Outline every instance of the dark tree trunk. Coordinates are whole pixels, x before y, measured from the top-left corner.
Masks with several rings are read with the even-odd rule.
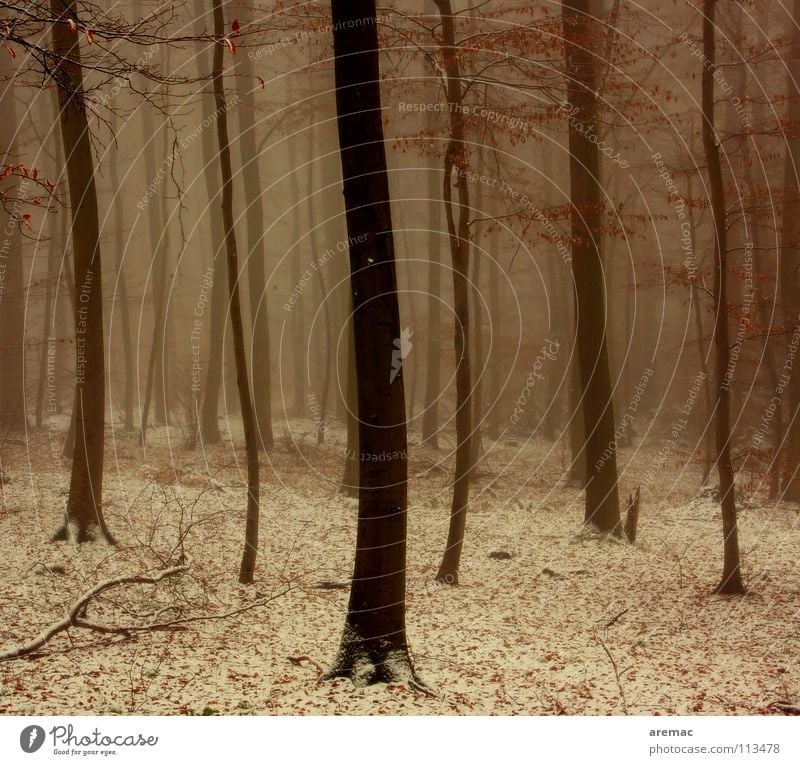
[[[328,414],[328,408],[333,356],[332,322],[329,298],[320,260],[325,252],[325,247],[319,247],[318,227],[315,223],[314,194],[311,190],[315,189],[314,180],[314,162],[308,162],[308,192],[306,196],[308,209],[312,268],[315,278],[315,287],[318,299],[317,305],[321,307],[325,333],[320,338],[320,348],[316,355],[318,362],[318,375],[320,395],[315,413],[316,423],[316,444],[322,446],[325,442]],[[313,138],[314,132],[313,128],[309,131],[309,156],[315,157],[315,148]],[[320,215],[324,222],[322,227],[327,229],[329,225],[324,215]],[[313,125],[315,121],[313,113],[310,119]]]
[[[51,0],[51,11],[57,20],[52,26],[53,49],[60,62],[54,72],[59,97],[61,129],[72,210],[72,240],[74,257],[75,291],[74,305],[76,333],[76,384],[74,417],[75,427],[71,478],[64,525],[54,534],[54,541],[74,537],[79,544],[97,537],[114,544],[102,514],[102,492],[104,453],[105,375],[101,258],[98,209],[91,143],[83,92],[83,78],[79,40],[70,30],[68,19],[77,24],[76,0]]]
[[[422,421],[422,441],[433,448],[438,448],[439,408],[439,401],[441,394],[441,254],[440,250],[441,236],[441,182],[438,165],[430,147],[427,159],[426,175],[428,204],[428,327],[424,405]],[[426,130],[433,136],[435,128],[434,112],[427,112]],[[436,74],[432,64],[426,63],[426,75],[433,84]],[[427,88],[432,103],[439,90],[434,86]],[[435,12],[435,5],[429,1],[425,3],[428,12]]]
[[[711,375],[708,368],[708,356],[709,352],[706,348],[706,336],[703,323],[702,308],[700,300],[702,293],[699,289],[696,280],[690,281],[690,298],[693,309],[695,329],[698,347],[698,355],[701,371],[704,375],[703,384],[706,418],[704,429],[705,451],[703,473],[701,481],[701,486],[706,486],[711,476],[715,462],[714,457],[715,446],[713,429],[710,425],[714,409],[713,397],[711,387]],[[690,208],[689,215],[691,251],[696,254],[696,223],[694,214]],[[687,183],[687,193],[689,200],[693,199],[693,186],[691,175]]]
[[[130,312],[128,302],[127,280],[125,274],[125,248],[123,198],[120,191],[118,147],[116,130],[117,126],[116,116],[112,116],[112,130],[114,134],[113,152],[109,164],[109,175],[114,195],[114,228],[117,276],[115,294],[119,309],[123,352],[124,374],[123,409],[125,431],[135,430],[134,414],[135,364],[130,322]]]
[[[724,547],[723,577],[715,590],[721,594],[742,594],[745,590],[741,577],[740,567],[733,467],[730,452],[731,429],[730,424],[730,396],[727,376],[730,358],[730,353],[727,293],[727,228],[724,186],[715,126],[714,107],[714,79],[716,44],[714,23],[716,0],[703,0],[703,50],[705,58],[702,74],[702,110],[703,114],[702,137],[708,169],[711,195],[711,205],[715,234],[714,283],[713,287],[715,316],[715,367],[716,409],[715,426],[717,470],[719,475]]]
[[[482,447],[483,417],[483,398],[485,367],[483,339],[483,298],[480,285],[482,276],[483,249],[477,242],[472,251],[472,261],[471,310],[473,346],[472,363],[474,373],[471,393],[472,405],[472,478],[476,478]],[[476,215],[484,216],[482,185],[478,184],[475,206]],[[478,166],[483,168],[483,148],[478,148]],[[478,242],[482,244],[484,237],[477,236]]]
[[[224,344],[228,305],[223,226],[221,216],[209,214],[211,260],[213,275],[210,300],[208,363],[200,413],[200,433],[202,442],[206,445],[221,443],[218,410],[224,363]],[[220,172],[212,130],[201,130],[201,148],[203,160],[203,174],[209,202],[209,211],[215,210],[220,202]],[[202,124],[212,124],[215,105],[213,94],[210,88],[204,88],[201,98],[201,110]],[[197,56],[200,73],[204,77],[209,73],[211,62],[208,53],[208,43],[202,42],[203,49]],[[206,8],[204,0],[195,0],[195,18],[199,20],[206,18]],[[198,21],[196,26],[198,34],[203,31],[204,25]]]
[[[585,523],[603,531],[621,535],[614,428],[614,416],[606,335],[606,320],[602,254],[602,197],[600,183],[600,156],[597,144],[589,140],[597,125],[597,61],[592,49],[592,35],[596,33],[596,21],[591,14],[589,0],[562,0],[567,75],[567,97],[574,109],[569,129],[572,244],[572,265],[576,291],[576,332],[585,437],[586,493]],[[603,455],[608,448],[611,456]]]
[[[168,248],[167,218],[164,212],[168,181],[165,177],[160,187],[158,195],[147,202],[150,249],[152,257],[150,272],[153,312],[153,326],[141,415],[140,436],[144,445],[151,401],[155,402],[155,419],[157,424],[164,425],[168,420],[165,391],[166,385],[165,358],[165,307]],[[144,148],[145,172],[148,185],[153,182],[158,173],[156,148],[159,144],[150,104],[142,106],[142,135]],[[162,163],[167,163],[168,142],[164,141],[164,152]],[[161,128],[166,134],[167,124],[165,120]]]
[[[788,136],[786,140],[786,150],[784,180],[784,197],[779,265],[781,297],[785,328],[789,344],[800,325],[800,0],[795,0],[793,7],[794,27],[788,57],[787,93],[788,101]],[[800,502],[800,372],[796,367],[792,369],[784,402],[788,402],[785,445],[785,461],[782,484],[785,499],[794,502]]]
[[[501,352],[502,346],[502,326],[501,283],[503,272],[500,262],[499,239],[497,230],[494,226],[490,235],[489,251],[491,256],[492,267],[489,284],[489,302],[491,315],[492,339],[492,352],[490,356],[490,391],[491,411],[489,417],[487,433],[488,437],[496,442],[500,436],[500,423],[498,406],[502,392]]]
[[[240,158],[244,188],[246,229],[248,250],[247,267],[251,321],[252,326],[251,355],[253,400],[260,448],[270,449],[274,442],[271,413],[271,361],[266,279],[264,234],[265,230],[258,150],[256,142],[256,100],[254,94],[256,80],[251,59],[245,52],[237,57],[236,71],[239,78],[238,89],[240,100],[238,110],[240,134],[239,139]],[[251,13],[245,3],[241,3],[238,17],[240,22]]]
[[[345,467],[340,492],[351,497],[358,496],[359,482],[359,430],[358,397],[355,344],[352,315],[348,318],[346,327],[347,339],[346,388],[347,407],[346,422],[347,434]]]
[[[401,336],[387,167],[382,124],[376,10],[374,0],[332,0],[337,114],[351,270],[361,453],[358,524],[355,563],[347,617],[339,653],[325,678],[350,677],[357,686],[383,682],[403,682],[420,688],[409,655],[405,624],[407,473],[405,404],[402,369],[391,382],[394,341]]]
[[[291,328],[292,346],[292,385],[293,389],[292,412],[296,417],[302,417],[306,411],[306,378],[304,370],[304,353],[306,348],[304,303],[302,295],[298,294],[292,312]],[[294,140],[289,140],[288,145],[289,162],[292,169],[290,176],[290,188],[291,198],[298,201],[293,207],[293,225],[296,232],[302,229],[300,217],[300,201],[301,197],[298,179],[298,169],[299,163]],[[290,259],[290,276],[292,289],[298,288],[301,278],[301,263],[302,251],[300,247],[295,247]]]
[[[10,432],[26,430],[26,408],[24,368],[24,322],[25,312],[22,239],[19,228],[22,222],[23,210],[14,202],[8,215],[1,207],[2,219],[2,249],[0,253],[0,264],[3,278],[0,282],[0,441]],[[3,77],[0,92],[0,106],[2,113],[0,120],[0,157],[3,165],[16,165],[20,162],[16,150],[16,137],[19,127],[17,121],[15,103],[16,94],[12,85],[8,55],[4,53],[5,60],[0,71],[10,79]],[[13,184],[7,181],[4,190],[10,198],[25,196],[25,181]]]
[[[221,211],[227,262],[230,314],[233,338],[237,384],[245,441],[247,468],[247,501],[245,542],[239,577],[239,583],[248,584],[253,583],[258,544],[259,510],[259,478],[258,439],[255,419],[249,384],[239,289],[239,269],[236,238],[234,228],[232,171],[228,129],[227,107],[224,90],[223,68],[225,21],[222,0],[212,0],[215,42],[213,57],[212,83],[217,116],[217,134],[222,187]]]
[[[442,22],[442,33],[444,65],[447,81],[447,98],[450,110],[450,139],[446,150],[444,164],[443,196],[451,253],[454,292],[456,385],[456,462],[452,505],[446,547],[436,578],[438,582],[455,585],[459,584],[459,570],[465,532],[469,495],[469,485],[473,463],[472,434],[470,341],[469,320],[469,292],[468,279],[470,255],[469,224],[470,200],[468,182],[464,174],[456,173],[458,218],[457,222],[452,195],[454,168],[462,167],[466,163],[465,128],[462,106],[462,82],[455,38],[454,19],[450,0],[436,0]]]

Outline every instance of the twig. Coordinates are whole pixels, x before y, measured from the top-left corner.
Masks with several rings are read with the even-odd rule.
[[[614,672],[623,708],[625,715],[629,715],[627,703],[616,662],[604,641],[598,636],[596,638],[601,645],[608,657],[612,665]]]
[[[616,615],[609,621],[605,625],[606,628],[613,626],[622,616],[630,610],[630,606]]]

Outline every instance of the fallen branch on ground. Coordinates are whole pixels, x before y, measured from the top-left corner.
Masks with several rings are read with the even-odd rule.
[[[59,634],[73,627],[86,629],[104,634],[116,634],[128,637],[137,632],[147,632],[172,629],[180,629],[186,624],[204,621],[218,620],[228,618],[263,605],[291,591],[291,585],[271,596],[221,614],[217,614],[182,617],[160,622],[153,622],[141,625],[100,625],[86,620],[86,611],[91,601],[102,593],[122,585],[135,584],[155,584],[167,578],[188,572],[191,564],[188,560],[160,570],[153,574],[144,574],[115,577],[100,583],[79,597],[63,619],[49,626],[38,636],[26,644],[16,649],[0,654],[0,661],[9,661],[33,655],[43,646]],[[163,608],[158,614],[163,613]]]

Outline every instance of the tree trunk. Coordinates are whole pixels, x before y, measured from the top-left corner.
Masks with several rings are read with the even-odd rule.
[[[168,240],[167,217],[164,213],[168,179],[163,178],[158,195],[147,202],[150,249],[152,257],[150,275],[153,310],[153,327],[141,416],[140,437],[144,445],[151,400],[155,399],[155,419],[157,424],[165,425],[168,421],[165,393],[166,382],[165,365],[165,301],[168,251]],[[144,160],[147,183],[152,183],[158,172],[156,147],[159,145],[150,104],[142,106],[142,131]],[[165,148],[162,163],[166,166],[167,160],[168,142],[164,140]],[[168,128],[165,117],[161,129],[166,132]]]
[[[212,83],[217,116],[217,134],[222,187],[221,211],[227,264],[230,312],[234,349],[237,385],[244,433],[247,467],[247,501],[245,542],[239,577],[239,583],[248,584],[253,582],[258,543],[259,509],[259,478],[258,439],[246,360],[244,333],[239,290],[239,269],[236,238],[234,228],[232,171],[228,129],[227,107],[224,90],[223,69],[225,22],[222,0],[212,0],[215,42],[213,57]]]
[[[347,407],[346,422],[347,434],[345,467],[340,492],[348,496],[354,497],[358,496],[359,484],[359,423],[358,394],[355,343],[351,301],[351,314],[347,321],[346,331],[347,335],[347,356],[346,387]]]
[[[472,283],[471,288],[472,308],[471,312],[473,348],[472,362],[474,373],[471,393],[472,407],[472,438],[471,446],[473,451],[472,462],[472,478],[476,478],[482,447],[483,415],[483,382],[486,369],[484,356],[483,335],[483,300],[481,289],[483,250],[479,243],[485,239],[476,233],[476,245],[472,250]],[[483,201],[482,184],[477,185],[475,208],[477,215],[483,215]],[[483,168],[483,150],[481,145],[478,150],[478,167]]]
[[[613,407],[606,333],[607,329],[601,246],[602,234],[602,198],[600,184],[600,157],[597,144],[590,140],[597,126],[597,63],[592,48],[592,35],[596,33],[596,21],[591,14],[588,0],[562,0],[567,75],[567,97],[574,109],[569,129],[572,247],[572,266],[576,289],[576,334],[585,437],[586,485],[585,523],[618,536],[621,532],[618,491]]]
[[[332,0],[337,114],[350,260],[361,447],[359,505],[355,563],[345,627],[339,652],[325,678],[350,677],[357,686],[383,682],[403,682],[420,688],[409,655],[405,624],[407,472],[405,405],[402,368],[391,382],[394,341],[401,336],[387,167],[382,125],[376,9],[374,0]]]
[[[12,210],[8,215],[1,207],[3,236],[0,254],[0,274],[4,277],[0,283],[0,441],[11,431],[22,431],[26,429],[26,411],[24,361],[25,310],[22,241],[19,227],[22,223],[23,212],[18,203],[12,203]],[[4,53],[5,61],[2,66],[2,74],[8,74],[9,79],[4,81],[0,90],[0,107],[2,114],[0,121],[0,166],[19,164],[16,148],[16,138],[19,127],[17,120],[15,102],[16,95],[11,84],[12,74],[8,56]],[[27,184],[24,180],[12,185],[10,181],[6,184],[6,193],[11,197],[15,196],[24,197]]]
[[[59,61],[53,74],[58,88],[61,128],[72,211],[72,235],[75,281],[74,317],[76,330],[76,382],[74,419],[75,428],[71,478],[64,525],[54,534],[54,540],[65,540],[74,537],[79,544],[97,537],[114,544],[102,514],[102,490],[104,457],[105,373],[101,259],[98,210],[91,143],[83,92],[83,78],[79,39],[70,30],[68,19],[77,24],[76,0],[51,0],[51,12],[57,20],[52,26],[53,50]]]
[[[240,100],[238,111],[240,133],[239,138],[240,159],[244,189],[246,229],[248,250],[247,265],[250,309],[252,329],[251,348],[253,402],[260,449],[270,449],[274,442],[271,413],[271,360],[267,297],[264,234],[265,230],[259,160],[259,154],[256,143],[256,101],[254,96],[256,79],[251,58],[243,52],[237,59],[236,69]],[[251,14],[246,3],[239,4],[239,21]]]
[[[469,319],[469,290],[468,279],[470,256],[469,222],[470,202],[468,182],[464,173],[456,173],[456,186],[458,193],[458,220],[456,221],[452,196],[453,170],[466,165],[465,127],[462,106],[462,83],[455,39],[454,19],[450,0],[436,0],[442,22],[442,51],[447,82],[447,97],[450,113],[450,137],[444,159],[443,197],[451,252],[454,291],[456,386],[456,462],[452,505],[446,549],[435,580],[441,583],[457,585],[459,581],[459,569],[465,531],[469,494],[469,485],[473,462],[472,434],[470,342]]]
[[[788,56],[787,96],[788,100],[788,121],[784,178],[784,197],[779,265],[781,297],[785,328],[789,344],[800,326],[800,55],[800,0],[795,0],[793,7],[794,26]],[[790,374],[787,394],[784,399],[788,404],[785,446],[785,463],[783,473],[783,486],[784,498],[793,502],[800,502],[800,372],[794,367]]]
[[[227,320],[226,271],[224,261],[224,235],[221,215],[209,214],[211,259],[213,275],[213,282],[211,287],[210,304],[208,361],[200,415],[200,432],[203,445],[213,445],[221,442],[218,411],[221,384],[224,365],[224,343]],[[207,191],[210,211],[214,211],[219,203],[220,175],[212,130],[201,130],[201,143],[204,181]],[[215,106],[213,94],[209,88],[204,88],[201,97],[201,110],[202,124],[212,124]],[[203,49],[197,56],[201,76],[207,75],[211,64],[207,44],[202,42]],[[200,21],[206,17],[205,0],[195,0],[196,31],[203,32],[204,26]]]
[[[428,155],[427,160],[426,175],[428,204],[428,329],[424,408],[422,423],[422,441],[434,449],[438,449],[439,405],[441,390],[441,255],[440,251],[441,207],[440,199],[441,185],[439,170],[435,157]],[[426,130],[433,136],[436,126],[434,112],[428,112],[426,118]],[[433,83],[436,73],[431,63],[427,62],[426,75]],[[429,90],[431,103],[438,92],[434,84]],[[426,2],[427,12],[436,12],[432,2]]]
[[[124,390],[123,397],[124,425],[126,432],[135,430],[134,415],[135,364],[130,322],[130,312],[128,302],[127,280],[125,274],[125,248],[123,199],[119,177],[119,159],[117,131],[118,120],[112,109],[111,128],[114,135],[112,152],[109,163],[109,177],[114,195],[114,233],[115,239],[117,279],[115,294],[119,307],[123,352],[124,374]]]
[[[304,302],[301,294],[298,294],[293,308],[291,325],[292,351],[292,385],[293,389],[292,412],[296,417],[302,417],[306,411],[306,386],[304,368],[304,352],[306,347]],[[292,221],[295,231],[301,231],[300,208],[301,197],[298,180],[299,161],[294,140],[288,140],[289,165],[293,168],[289,175],[291,199],[297,200],[293,207],[293,216]],[[301,278],[301,265],[302,249],[296,246],[290,258],[290,276],[292,289],[298,288]]]
[[[489,285],[489,300],[491,316],[492,340],[492,352],[490,358],[490,367],[489,371],[491,411],[489,416],[487,436],[495,442],[500,438],[500,424],[498,406],[502,392],[501,354],[502,350],[502,317],[501,294],[501,280],[503,272],[500,262],[499,237],[497,229],[493,227],[490,235],[489,250],[491,256],[492,266]]]
[[[727,377],[730,355],[727,291],[727,228],[724,186],[715,126],[714,109],[714,79],[716,46],[714,21],[716,0],[703,0],[703,50],[705,57],[702,75],[702,110],[703,116],[702,135],[708,170],[711,195],[711,205],[715,234],[714,282],[713,286],[715,317],[716,402],[715,430],[717,467],[719,476],[724,546],[724,562],[722,579],[716,589],[719,594],[741,594],[746,590],[741,579],[734,480],[730,451],[730,396]]]

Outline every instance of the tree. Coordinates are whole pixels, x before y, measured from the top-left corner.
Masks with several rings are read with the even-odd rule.
[[[721,594],[743,594],[745,590],[740,571],[737,519],[733,470],[730,451],[731,432],[730,423],[730,399],[728,373],[730,354],[727,290],[727,262],[728,254],[725,192],[715,125],[714,104],[714,73],[716,69],[715,11],[717,0],[703,0],[703,48],[704,58],[702,76],[702,139],[708,170],[711,198],[711,207],[715,237],[714,252],[714,279],[713,288],[715,319],[714,337],[715,345],[715,426],[716,460],[720,484],[719,488],[722,517],[724,548],[723,576],[715,591]]]
[[[572,108],[569,130],[572,263],[576,302],[576,342],[585,438],[586,492],[585,523],[618,536],[621,532],[617,480],[617,468],[614,431],[614,416],[606,335],[606,319],[602,252],[600,155],[596,141],[591,140],[597,127],[598,108],[597,103],[598,73],[591,39],[596,30],[596,20],[592,14],[590,0],[562,0],[562,18],[566,57],[567,99]],[[609,457],[603,457],[607,448],[611,453]]]
[[[72,213],[72,237],[75,281],[74,314],[76,333],[76,382],[73,408],[75,427],[70,485],[64,525],[55,532],[54,540],[66,540],[73,535],[79,544],[97,537],[111,544],[115,542],[106,526],[102,511],[102,495],[104,458],[105,376],[101,257],[98,210],[91,142],[83,90],[83,77],[79,38],[72,30],[78,23],[76,0],[50,0],[51,11],[56,21],[52,24],[53,47],[53,75],[58,90],[61,128]]]
[[[787,65],[788,124],[785,153],[783,219],[781,235],[779,265],[780,291],[785,327],[790,339],[800,325],[800,279],[797,272],[800,267],[800,0],[795,0],[793,7],[793,27]],[[791,374],[788,390],[788,415],[783,482],[784,497],[788,500],[800,503],[800,375],[795,368]]]
[[[125,271],[124,221],[123,200],[120,191],[120,185],[118,172],[119,158],[116,116],[112,113],[111,129],[114,134],[111,158],[109,164],[109,176],[115,194],[114,201],[114,224],[115,246],[117,253],[117,282],[114,294],[119,305],[124,363],[124,416],[125,430],[131,431],[135,428],[134,417],[135,364],[130,322],[127,282]]]
[[[381,113],[379,54],[375,0],[333,0],[332,5],[337,116],[349,249],[358,395],[360,452],[359,475],[359,504],[355,563],[347,615],[339,652],[324,678],[349,677],[357,686],[383,682],[404,682],[416,688],[423,688],[414,671],[407,643],[405,621],[407,475],[407,431],[402,368],[392,379],[392,349],[401,334],[388,177]]]
[[[450,246],[454,289],[456,388],[456,462],[452,504],[446,548],[436,578],[439,582],[455,585],[459,584],[459,567],[464,538],[469,497],[469,484],[473,466],[471,392],[472,384],[470,359],[469,302],[468,278],[470,257],[470,233],[469,229],[470,195],[466,174],[458,171],[466,166],[465,125],[463,107],[463,88],[458,50],[455,44],[455,28],[451,0],[436,0],[442,23],[442,46],[450,121],[450,134],[444,160],[443,196]],[[458,201],[455,205],[452,196],[454,170]]]
[[[9,181],[4,190],[7,195],[15,198],[14,204],[9,207],[3,197],[2,246],[0,253],[0,264],[3,270],[3,278],[0,282],[0,439],[11,431],[24,430],[26,423],[24,352],[25,313],[24,309],[22,236],[20,230],[24,220],[18,203],[24,195],[25,179],[16,175],[11,179],[16,185],[12,187]],[[18,128],[16,114],[14,89],[8,81],[0,84],[0,106],[3,116],[0,126],[0,170],[18,164],[16,153],[16,135]],[[4,64],[3,70],[11,69]]]
[[[206,374],[200,413],[200,434],[204,445],[218,444],[221,440],[218,416],[219,397],[222,380],[224,343],[227,311],[225,266],[219,262],[224,254],[224,236],[221,216],[213,214],[209,216],[211,261],[213,274],[211,290],[209,328],[209,362]],[[200,138],[203,163],[203,175],[210,208],[214,208],[219,202],[220,174],[212,131],[202,129]],[[210,88],[204,87],[200,97],[202,124],[209,124],[213,121],[214,97]],[[197,57],[201,76],[207,76],[210,64],[207,46],[203,45],[203,50]],[[198,35],[203,31],[204,0],[195,0],[196,31]]]
[[[440,248],[441,208],[439,191],[441,187],[440,170],[433,152],[429,151],[426,156],[426,168],[428,228],[428,338],[426,360],[426,382],[422,423],[422,440],[433,448],[438,448],[438,425],[439,400],[441,393],[441,259]],[[432,103],[438,98],[438,84],[435,78],[436,73],[432,61],[426,55],[425,64],[426,85],[425,90],[427,102]],[[426,131],[433,137],[435,128],[435,114],[431,110],[426,117]],[[426,13],[433,15],[437,10],[432,0],[425,0]]]
[[[223,58],[226,48],[225,21],[222,0],[212,0],[215,44],[213,56],[212,83],[217,116],[217,133],[221,179],[221,210],[227,266],[231,325],[233,337],[237,384],[244,433],[247,465],[247,500],[245,542],[239,577],[239,583],[248,584],[253,582],[258,543],[259,509],[259,477],[258,440],[247,366],[242,315],[239,290],[239,269],[233,210],[233,185],[230,146],[228,132],[227,106],[224,90]]]
[[[151,400],[155,392],[155,422],[162,425],[169,424],[169,408],[167,404],[167,376],[165,346],[167,323],[167,267],[169,255],[169,231],[165,192],[161,192],[160,199],[160,211],[156,210],[154,198],[148,205],[151,249],[153,256],[151,275],[154,320],[141,415],[140,436],[141,445],[145,446]],[[147,105],[142,112],[147,116],[144,121],[145,158],[151,158],[145,163],[148,178],[155,177],[155,159],[153,122]],[[162,130],[166,137],[168,126],[165,120]],[[169,141],[165,140],[165,158],[169,148]]]
[[[143,446],[145,442],[151,400],[155,393],[155,421],[161,425],[170,424],[166,395],[166,382],[167,378],[165,349],[166,317],[167,266],[169,255],[168,222],[166,211],[166,190],[162,188],[157,200],[154,196],[148,203],[148,227],[152,260],[149,274],[152,289],[153,319],[152,339],[147,368],[144,399],[141,414],[140,436]],[[151,179],[156,178],[157,168],[156,147],[158,143],[150,102],[142,106],[142,134],[146,178]],[[161,162],[166,162],[170,150],[168,138],[168,121],[165,114],[161,129],[165,139],[163,143],[164,154]]]
[[[251,323],[252,327],[251,354],[253,401],[256,420],[259,446],[263,449],[271,448],[274,442],[271,413],[271,364],[270,339],[266,293],[265,249],[264,242],[264,215],[258,150],[256,144],[256,107],[255,92],[257,88],[252,60],[247,54],[237,57],[236,71],[239,77],[238,86],[240,101],[238,110],[240,163],[246,203],[245,216],[248,256],[246,261],[247,266]],[[242,2],[241,12],[248,13],[247,9]]]

